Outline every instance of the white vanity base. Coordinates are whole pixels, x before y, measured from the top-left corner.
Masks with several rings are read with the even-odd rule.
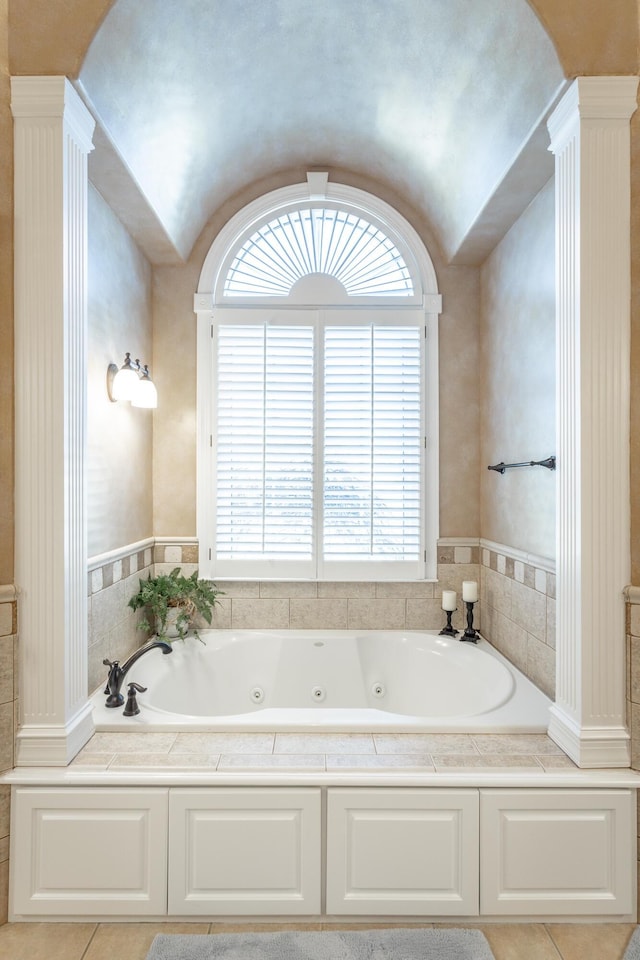
[[[139,774],[75,771],[15,770],[5,778],[12,783],[10,920],[257,918],[317,918],[492,919],[636,921],[636,791],[640,778],[630,771],[571,772],[539,776],[507,773],[405,776],[302,775]]]

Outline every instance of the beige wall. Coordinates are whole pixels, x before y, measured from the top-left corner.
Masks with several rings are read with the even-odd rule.
[[[555,557],[555,474],[541,467],[509,470],[503,475],[486,469],[489,464],[543,459],[555,453],[555,341],[554,184],[552,179],[544,188],[486,261],[481,271],[482,419],[482,463],[480,473],[482,538],[548,558]]]
[[[88,498],[88,553],[90,557],[150,537],[153,532],[152,507],[152,464],[153,416],[151,411],[133,408],[128,402],[111,403],[106,392],[106,371],[109,363],[122,364],[126,350],[143,362],[152,363],[151,268],[119,221],[97,191],[89,187],[88,264],[88,440],[87,463]]]
[[[159,267],[154,270],[154,371],[160,399],[154,419],[153,470],[154,498],[154,533],[159,536],[189,537],[196,535],[196,323],[193,299],[203,261],[221,225],[219,220],[213,220],[200,238],[188,263],[183,267]],[[475,267],[446,267],[428,235],[423,238],[433,259],[443,300],[443,313],[439,321],[440,379],[440,537],[479,537],[478,474],[480,444],[479,313],[478,309],[479,273]],[[352,180],[352,185],[371,190],[377,186]],[[398,201],[386,191],[383,200],[400,207]],[[424,224],[413,223],[420,232],[427,234]],[[247,204],[252,197],[252,190],[243,200]],[[340,173],[331,175],[339,182]]]
[[[63,3],[47,0],[0,0],[0,144],[10,144],[11,119],[10,115],[8,74],[65,74],[73,78],[78,74],[87,46],[114,0],[67,0]],[[636,0],[529,0],[552,38],[567,75],[636,73],[638,69],[638,13]],[[13,457],[12,434],[13,406],[12,373],[12,175],[11,150],[0,150],[0,337],[5,348],[0,353],[0,584],[13,580]],[[633,318],[632,477],[634,488],[632,530],[633,582],[640,582],[640,537],[637,533],[640,522],[640,496],[634,496],[640,489],[640,423],[634,412],[639,407],[637,322],[640,261],[637,250],[640,237],[640,150],[640,119],[634,118],[633,164],[634,216],[632,227],[633,261]],[[443,431],[456,414],[457,402],[446,391],[453,393],[461,382],[460,371],[447,383],[443,378]],[[159,481],[157,521],[161,528],[168,521],[166,495]],[[179,525],[193,527],[193,504],[183,504]],[[171,335],[165,312],[158,318],[158,336],[161,342]],[[164,449],[169,433],[161,419],[169,414],[167,409],[157,415],[162,428],[157,451]],[[441,535],[454,535],[464,518],[458,517],[448,530],[444,523],[449,521],[444,515]],[[448,473],[440,478],[446,497],[452,488]],[[465,461],[469,451],[466,444],[456,451],[461,462]],[[447,444],[455,445],[448,435],[444,437],[446,463],[454,464],[446,449]],[[178,421],[186,433],[193,430],[193,422]],[[450,348],[444,336],[442,347],[444,359]],[[446,277],[440,277],[442,288],[447,289]],[[157,278],[161,289],[166,277]],[[473,439],[473,425],[466,432]]]
[[[14,516],[13,507],[13,249],[12,245],[13,225],[12,220],[13,198],[12,125],[9,102],[10,96],[8,58],[8,32],[7,28],[8,0],[0,0],[0,342],[2,346],[0,353],[0,585],[13,583],[13,571]]]

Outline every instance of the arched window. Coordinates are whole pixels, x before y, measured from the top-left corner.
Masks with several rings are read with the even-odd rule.
[[[198,418],[199,422],[198,529],[201,574],[213,577],[403,580],[435,577],[437,529],[437,318],[439,303],[431,261],[407,222],[377,199],[347,187],[324,197],[311,196],[308,184],[275,192],[240,212],[215,241],[205,261],[195,302],[198,319]]]

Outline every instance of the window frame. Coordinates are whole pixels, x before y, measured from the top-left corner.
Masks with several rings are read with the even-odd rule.
[[[310,188],[317,188],[319,183],[315,180],[266,195],[245,208],[230,221],[214,241],[206,257],[194,301],[197,323],[197,534],[200,546],[200,576],[213,579],[289,579],[379,581],[435,580],[437,573],[437,552],[439,508],[438,318],[441,311],[441,303],[432,262],[424,246],[413,229],[398,213],[378,199],[355,189],[325,184],[326,191],[331,190],[331,199],[344,208],[366,218],[386,232],[402,253],[411,272],[414,288],[414,297],[351,297],[340,303],[304,303],[281,297],[241,299],[224,297],[225,273],[238,250],[256,228],[283,211],[310,206]],[[384,569],[390,565],[367,561],[340,568],[333,563],[325,568],[320,563],[317,571],[303,571],[294,563],[289,570],[264,563],[263,572],[239,571],[233,577],[220,574],[213,560],[212,501],[204,493],[210,486],[213,446],[212,393],[215,382],[213,331],[217,316],[238,310],[258,313],[319,310],[328,315],[337,311],[356,316],[364,310],[371,314],[381,311],[388,316],[391,308],[401,324],[403,311],[414,313],[418,307],[424,318],[423,408],[424,412],[423,520],[422,531],[424,554],[413,574]],[[329,197],[311,197],[320,205],[328,206]]]

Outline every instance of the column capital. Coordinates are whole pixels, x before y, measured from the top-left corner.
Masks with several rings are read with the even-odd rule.
[[[618,120],[626,124],[635,111],[637,104],[638,76],[605,76],[603,77],[580,77],[575,79],[549,118],[547,124],[551,140],[550,150],[555,153],[564,146],[572,131],[576,122],[582,120],[601,120],[605,121]]]
[[[63,76],[20,76],[11,78],[11,110],[15,120],[46,120],[62,118],[72,131],[79,147],[87,154],[93,149],[92,138],[95,126],[95,120],[68,79]]]

